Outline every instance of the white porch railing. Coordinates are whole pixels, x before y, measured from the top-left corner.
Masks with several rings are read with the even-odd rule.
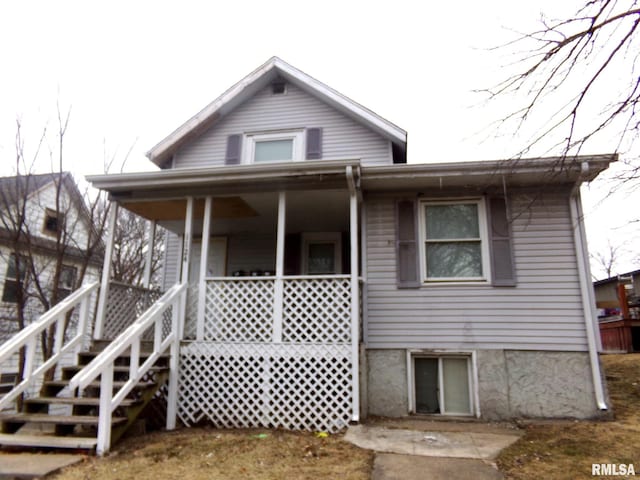
[[[283,276],[282,319],[275,318],[275,277],[211,277],[206,279],[205,311],[202,340],[216,342],[247,342],[270,343],[274,341],[274,331],[280,326],[282,333],[282,343],[323,344],[347,344],[351,342],[350,275],[326,275],[322,276]],[[274,322],[282,322],[278,327]]]
[[[202,336],[182,345],[178,415],[187,426],[206,420],[221,428],[243,428],[260,426],[277,428],[317,430],[335,432],[345,427],[353,417],[356,382],[352,372],[358,365],[358,356],[353,354],[354,334],[352,308],[352,275],[326,275],[320,276],[248,277],[210,277],[206,279],[204,316],[199,319],[202,323],[196,326],[192,316],[189,330],[202,332]]]
[[[5,408],[21,394],[41,379],[46,372],[55,367],[64,356],[69,353],[77,353],[82,347],[87,334],[89,309],[92,293],[97,290],[99,283],[95,282],[81,287],[45,313],[36,321],[19,332],[11,339],[0,346],[0,368],[11,356],[19,354],[21,348],[25,348],[23,373],[19,383],[0,400],[0,411]],[[37,367],[37,344],[40,334],[55,325],[55,333],[52,356]],[[77,305],[79,308],[78,324],[75,335],[65,343],[64,339],[65,324],[67,320],[67,316]]]
[[[170,348],[170,367],[168,396],[167,429],[175,428],[178,379],[179,346],[184,324],[184,310],[187,288],[187,284],[176,284],[171,288],[149,309],[115,339],[97,356],[71,379],[69,385],[70,389],[84,389],[100,375],[100,397],[97,454],[102,455],[107,453],[110,447],[111,425],[112,413],[120,404],[161,356]],[[113,389],[114,361],[130,348],[130,356],[129,377],[122,387],[114,393]],[[153,333],[153,348],[151,352],[145,352],[146,360],[141,365],[141,342],[145,337],[145,333],[151,329]],[[163,326],[165,314],[171,308],[171,327],[168,332]]]

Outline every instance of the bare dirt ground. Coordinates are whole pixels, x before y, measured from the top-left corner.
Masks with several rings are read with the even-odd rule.
[[[208,428],[194,428],[167,432],[159,432],[144,436],[130,438],[118,444],[115,450],[106,458],[87,457],[85,461],[46,478],[58,480],[79,480],[100,479],[113,480],[178,479],[182,480],[249,479],[261,480],[302,479],[317,480],[327,478],[350,480],[364,480],[370,478],[373,461],[373,453],[356,447],[341,440],[339,435],[320,438],[311,433],[305,433],[265,430],[219,430]]]
[[[596,463],[635,464],[636,475],[640,475],[640,354],[629,354],[625,355],[603,355],[602,360],[607,380],[610,398],[613,404],[614,417],[613,421],[565,421],[531,422],[524,427],[525,435],[516,443],[502,452],[498,458],[498,466],[508,479],[592,479],[591,464]]]

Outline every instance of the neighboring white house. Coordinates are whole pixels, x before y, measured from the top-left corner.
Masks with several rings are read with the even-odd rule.
[[[102,266],[103,245],[91,254],[87,253],[88,234],[91,222],[81,195],[70,174],[65,172],[60,174],[23,175],[16,177],[4,177],[0,179],[0,345],[18,331],[17,313],[18,291],[22,288],[24,296],[25,323],[28,324],[37,319],[47,309],[43,301],[51,302],[53,289],[57,289],[59,300],[67,296],[81,284],[83,273],[85,282],[95,281],[99,276],[99,271]],[[59,258],[61,259],[60,276],[55,286],[54,275]],[[17,220],[24,205],[24,223]],[[60,245],[56,244],[59,231],[61,235]],[[5,367],[5,372],[18,369],[16,365],[13,369]],[[15,241],[18,230],[20,234],[19,241]],[[33,270],[29,267],[33,260]]]

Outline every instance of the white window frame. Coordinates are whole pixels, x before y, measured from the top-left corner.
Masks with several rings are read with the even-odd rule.
[[[423,284],[439,284],[465,283],[488,283],[491,277],[490,266],[490,256],[485,198],[465,198],[463,199],[424,200],[419,203],[419,249],[420,273]],[[482,263],[482,276],[478,277],[427,277],[426,252],[426,221],[425,214],[427,206],[466,204],[475,203],[478,207],[478,221],[480,238]],[[447,239],[446,242],[454,242],[458,239]]]
[[[243,152],[245,152],[243,159],[243,163],[248,164],[255,164],[255,146],[257,142],[264,141],[287,140],[293,140],[292,160],[283,160],[297,162],[304,160],[305,139],[304,130],[290,130],[288,131],[251,133],[245,134],[244,139]],[[258,162],[258,164],[278,163],[276,162]]]
[[[473,416],[480,417],[479,401],[479,397],[477,389],[477,360],[475,351],[437,351],[407,350],[407,371],[408,405],[410,414],[442,416]],[[457,412],[447,412],[445,406],[444,397],[442,360],[446,358],[467,359],[467,378],[469,389],[469,401],[470,411],[465,413]],[[441,411],[437,414],[428,414],[416,412],[415,363],[415,358],[433,358],[438,359],[438,380],[439,386],[438,399]]]
[[[310,275],[308,272],[308,256],[310,244],[317,243],[332,243],[334,246],[335,275],[342,274],[342,234],[339,232],[316,232],[310,233],[306,232],[302,234],[302,257],[301,261],[302,273],[305,275]]]

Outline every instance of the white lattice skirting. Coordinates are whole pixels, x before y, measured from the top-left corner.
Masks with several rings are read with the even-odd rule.
[[[220,428],[239,428],[262,427],[335,432],[347,426],[352,417],[352,367],[351,348],[349,344],[335,345],[224,344],[201,342],[188,342],[181,347],[178,414],[183,423],[190,426],[202,421],[208,421]]]

